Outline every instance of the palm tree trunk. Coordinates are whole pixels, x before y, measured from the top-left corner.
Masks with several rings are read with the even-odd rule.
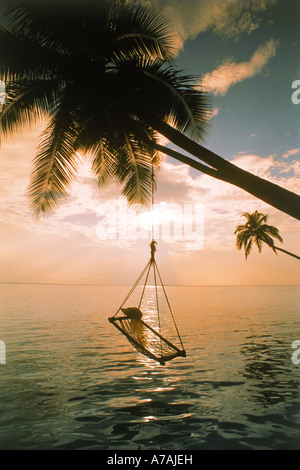
[[[241,169],[233,164],[207,149],[164,122],[156,120],[149,124],[171,142],[177,146],[210,166],[205,165],[186,156],[162,146],[154,146],[159,150],[209,175],[217,178],[234,185],[244,190],[290,216],[300,220],[300,196],[277,185]]]
[[[273,248],[276,250],[278,250],[295,258],[299,260],[300,260],[300,257],[290,252],[278,247],[274,245]]]
[[[222,180],[222,176],[219,171],[216,170],[193,159],[174,150],[156,143],[151,142],[152,147],[158,151],[167,155],[181,162],[190,166],[195,169],[200,171],[208,175]]]

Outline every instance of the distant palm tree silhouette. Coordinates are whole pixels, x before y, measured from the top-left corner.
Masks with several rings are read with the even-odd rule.
[[[259,252],[261,252],[263,243],[266,243],[277,255],[277,250],[296,258],[300,260],[300,257],[275,245],[274,244],[273,238],[277,238],[281,243],[283,240],[279,233],[279,231],[275,226],[267,225],[268,216],[267,214],[263,214],[256,211],[252,213],[253,214],[246,212],[241,215],[248,220],[245,224],[237,226],[234,234],[237,235],[236,240],[237,247],[240,251],[244,247],[246,260],[250,253],[254,242],[258,248]]]

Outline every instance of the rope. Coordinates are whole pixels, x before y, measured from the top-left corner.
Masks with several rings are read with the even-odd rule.
[[[153,215],[154,201],[154,170],[152,162],[151,183],[151,190],[152,194],[151,203],[152,230],[152,240],[150,244],[151,252],[151,257],[146,266],[130,290],[126,297],[117,311],[113,317],[114,318],[118,313],[127,301],[141,280],[147,270],[147,272],[141,296],[139,303],[139,309],[142,303],[151,268],[153,266],[156,301],[156,304],[158,316],[159,331],[159,335],[161,338],[161,352],[162,350],[161,324],[160,317],[160,309],[159,309],[157,277],[156,270],[164,293],[171,316],[182,348],[184,351],[184,346],[176,323],[170,303],[155,259],[155,255],[156,247],[155,249],[156,242],[154,239],[154,219]]]
[[[161,336],[161,329],[160,314],[158,296],[157,282],[156,275],[156,263],[154,260],[153,264],[154,278],[155,287],[156,301],[157,314],[158,318],[159,332]],[[160,343],[161,345],[161,353],[162,355],[162,350],[163,348],[162,343],[162,339]]]
[[[156,267],[163,291],[169,308],[174,325],[179,339],[182,347],[184,349],[183,343],[177,326],[173,313],[171,306],[169,302],[165,288],[156,262],[155,263]]]
[[[129,297],[130,297],[132,293],[135,289],[146,271],[150,264],[150,261],[149,261],[144,269],[133,286],[132,287],[124,300],[113,317],[115,317],[127,301]]]
[[[151,202],[151,210],[152,232],[152,240],[150,245],[151,249],[151,264],[153,265],[154,281],[155,286],[156,304],[158,319],[159,332],[161,335],[161,327],[160,314],[158,297],[157,280],[156,275],[156,271],[155,250],[156,252],[155,245],[156,243],[154,237],[154,182],[154,167],[153,162],[152,160],[151,181],[151,191],[152,195]],[[162,350],[162,339],[161,341],[161,352]]]
[[[154,215],[153,217],[154,211],[154,174],[154,170],[153,161],[152,164],[151,181],[151,191],[152,195],[151,204],[151,213],[152,231],[152,241],[154,241]]]
[[[148,279],[151,267],[152,262],[151,260],[149,261],[147,266],[149,266],[147,274],[145,280],[143,289],[139,304],[138,308],[140,309],[142,302],[144,294]]]

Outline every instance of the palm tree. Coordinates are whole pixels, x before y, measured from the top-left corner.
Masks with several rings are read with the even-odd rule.
[[[240,251],[244,247],[246,261],[254,244],[258,247],[259,252],[261,252],[263,243],[266,243],[277,255],[277,250],[278,250],[298,259],[300,259],[300,257],[279,247],[274,245],[273,237],[283,243],[283,240],[279,233],[278,229],[274,226],[269,225],[266,223],[268,219],[268,215],[257,212],[256,210],[253,214],[247,212],[243,214],[247,221],[244,225],[238,225],[234,233],[237,235],[236,240],[237,247]]]
[[[25,0],[9,7],[8,11],[11,21],[8,29],[0,29],[1,53],[0,79],[6,81],[7,99],[1,115],[1,134],[6,136],[25,126],[29,126],[42,117],[47,117],[48,123],[40,142],[33,166],[29,191],[30,206],[35,214],[51,212],[67,194],[77,170],[81,155],[91,158],[93,172],[100,186],[115,179],[123,186],[122,193],[131,202],[146,202],[151,196],[151,164],[159,165],[161,153],[168,155],[206,174],[239,187],[295,218],[300,219],[300,196],[239,168],[202,146],[208,131],[208,112],[210,108],[208,97],[197,86],[194,78],[176,69],[171,62],[174,57],[174,39],[170,31],[170,26],[159,14],[131,0],[112,0],[57,2]],[[160,145],[159,134],[163,135],[185,153]]]
[[[13,31],[1,30],[0,37],[3,47],[1,59],[4,79],[7,83],[7,101],[1,117],[1,130],[3,135],[11,134],[24,125],[30,126],[40,117],[48,118],[48,124],[42,137],[33,164],[29,193],[30,206],[35,214],[51,212],[67,194],[69,187],[75,176],[82,154],[90,156],[93,172],[100,186],[115,178],[123,187],[123,194],[132,202],[146,202],[151,190],[151,162],[159,162],[159,153],[148,144],[154,137],[154,132],[149,126],[141,125],[125,110],[121,95],[124,91],[124,84],[120,83],[118,72],[127,63],[136,61],[143,56],[166,61],[172,59],[173,38],[169,34],[165,21],[147,9],[121,0],[102,0],[97,3],[53,2],[24,2],[10,7],[8,11],[12,17]]]

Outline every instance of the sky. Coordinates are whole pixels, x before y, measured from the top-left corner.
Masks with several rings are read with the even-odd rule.
[[[132,285],[148,261],[152,219],[156,230],[158,264],[165,284],[206,285],[266,285],[299,284],[300,268],[298,260],[281,253],[275,254],[266,246],[260,254],[254,247],[247,261],[235,245],[235,228],[244,221],[242,213],[257,211],[269,214],[269,224],[277,226],[284,241],[280,247],[300,255],[300,229],[298,221],[232,185],[214,179],[166,157],[158,174],[158,184],[152,216],[148,208],[136,206],[129,209],[121,196],[119,187],[111,186],[99,190],[91,176],[89,164],[83,164],[67,200],[52,216],[37,220],[30,213],[26,192],[30,177],[31,165],[43,126],[38,124],[30,133],[26,131],[2,141],[0,153],[0,211],[1,223],[0,244],[1,282],[98,284]],[[177,67],[197,77],[198,84],[210,93],[213,110],[209,135],[205,144],[211,150],[243,168],[299,194],[300,150],[299,126],[300,106],[296,89],[291,87],[300,77],[299,37],[300,3],[295,0],[141,0],[159,9],[170,21],[178,36]]]

